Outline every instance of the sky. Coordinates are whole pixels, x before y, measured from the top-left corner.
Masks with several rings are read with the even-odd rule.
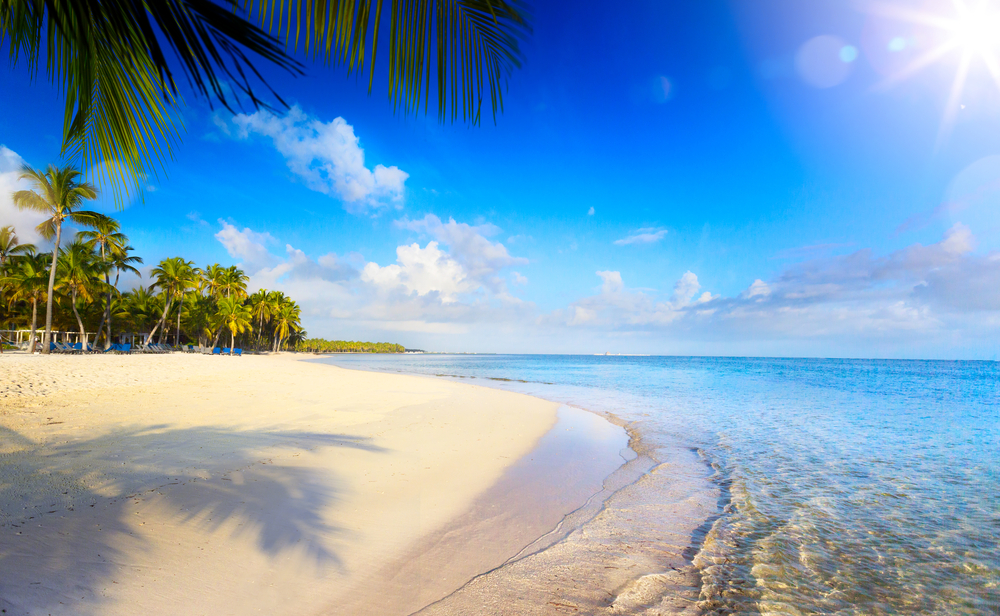
[[[392,341],[427,351],[995,359],[1000,351],[1000,67],[993,61],[997,3],[957,22],[954,2],[750,0],[674,2],[637,1],[627,3],[533,2],[523,65],[511,75],[503,113],[476,126],[439,122],[436,115],[395,113],[386,93],[385,71],[377,72],[373,92],[343,69],[306,62],[305,77],[262,71],[290,106],[275,113],[246,106],[235,114],[189,94],[181,112],[186,129],[164,170],[120,212],[105,192],[96,207],[117,216],[147,268],[166,257],[240,265],[251,277],[250,287],[281,290],[300,303],[308,335],[333,339]],[[32,241],[32,215],[14,210],[9,197],[21,163],[39,167],[60,162],[61,99],[47,81],[17,69],[0,72],[0,224],[15,224],[21,237]]]

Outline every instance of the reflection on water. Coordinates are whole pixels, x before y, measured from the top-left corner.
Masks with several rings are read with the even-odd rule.
[[[994,362],[970,362],[564,356],[344,356],[328,360],[345,367],[460,376],[616,415],[631,423],[662,459],[674,451],[695,447],[716,470],[714,479],[728,496],[693,559],[702,577],[700,608],[707,613],[838,614],[996,614],[1000,603],[1000,509],[997,498],[1000,478],[1000,366]]]

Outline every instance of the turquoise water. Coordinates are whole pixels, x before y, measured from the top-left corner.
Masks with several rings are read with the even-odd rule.
[[[700,609],[711,614],[1000,614],[1000,363],[984,362],[575,356],[351,355],[324,360],[344,367],[469,378],[616,415],[631,424],[661,457],[678,448],[697,449],[714,471],[711,477],[722,493],[718,516],[706,521],[707,533],[694,539],[693,562],[701,576]]]

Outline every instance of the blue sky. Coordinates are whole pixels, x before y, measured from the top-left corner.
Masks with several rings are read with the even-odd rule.
[[[151,180],[146,196],[118,215],[146,263],[179,254],[198,263],[242,263],[255,284],[284,290],[303,304],[308,333],[331,338],[391,340],[430,350],[996,358],[1000,336],[1000,89],[977,52],[959,96],[949,94],[969,34],[915,24],[868,3],[743,0],[733,2],[535,3],[524,67],[513,74],[503,115],[478,127],[439,123],[435,115],[395,115],[377,75],[373,94],[342,70],[308,64],[305,78],[268,73],[269,80],[294,109],[280,118],[248,109],[237,117],[189,96],[183,114],[187,130],[163,176]],[[58,160],[61,113],[58,93],[46,83],[9,70],[0,74],[0,188],[14,184],[12,169],[22,160],[38,167]],[[895,77],[942,38],[961,38],[963,44],[904,80]],[[952,2],[892,4],[951,16]],[[30,221],[0,199],[0,218],[10,218],[25,235]]]

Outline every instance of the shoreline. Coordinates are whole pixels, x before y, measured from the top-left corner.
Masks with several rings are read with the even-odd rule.
[[[606,479],[604,489],[593,497],[599,501],[597,509],[566,517],[566,530],[554,541],[546,542],[540,536],[538,549],[479,576],[445,599],[416,613],[422,616],[445,616],[470,613],[522,614],[557,613],[700,615],[699,601],[703,601],[703,571],[719,560],[706,546],[728,500],[728,490],[717,468],[701,449],[661,447],[645,438],[639,421],[629,421],[611,411],[591,408],[577,400],[549,396],[536,387],[555,383],[498,377],[382,371],[459,383],[478,382],[479,386],[500,391],[512,391],[567,405],[623,429],[628,437],[628,448],[635,456]],[[568,562],[578,563],[571,576],[559,571]],[[360,366],[343,366],[347,369],[368,372]],[[633,532],[621,532],[633,526]]]
[[[10,613],[49,613],[171,613],[211,603],[217,613],[240,613],[265,606],[273,613],[338,613],[334,606],[379,605],[379,613],[409,613],[441,602],[475,579],[505,565],[564,523],[562,519],[590,503],[625,460],[619,456],[629,443],[624,431],[589,413],[520,394],[408,376],[353,371],[327,365],[308,368],[309,359],[292,355],[230,360],[168,355],[110,358],[98,367],[90,356],[42,360],[24,355],[37,379],[13,393],[11,362],[0,361],[9,386],[0,392],[1,470],[0,564],[16,574],[0,584],[0,604]],[[239,381],[241,373],[258,370],[257,380],[287,375],[289,366],[341,387],[366,381],[361,397],[383,398],[386,382],[401,390],[395,402],[407,425],[373,417],[371,408],[337,409],[344,431],[332,443],[322,430],[289,434],[290,424],[323,423],[316,413],[333,391],[319,391],[319,399],[301,400],[267,391],[266,383]],[[397,500],[385,505],[385,494],[360,497],[363,485],[333,493],[316,468],[353,459],[357,473],[372,474],[365,465],[382,455],[398,456],[374,481],[381,487],[395,485]],[[426,438],[433,428],[413,428],[414,402],[435,419],[455,424],[439,447],[452,450],[417,487],[389,479],[437,455],[426,446],[400,456],[402,449]],[[568,468],[588,460],[565,454],[587,439],[579,434],[549,448],[562,453],[517,474],[573,414],[594,445],[589,469],[573,489],[560,484]],[[166,454],[178,436],[192,449],[217,448],[193,466],[185,455]],[[274,496],[307,503],[292,511],[293,524],[276,519]],[[263,420],[237,408],[236,400],[275,405]],[[329,510],[367,502],[368,511],[334,521]],[[401,562],[414,562],[414,553],[424,558],[409,578],[386,574]],[[377,529],[362,547],[344,539],[345,529],[356,535],[360,528]],[[140,369],[140,365],[180,369],[170,380]],[[450,563],[450,581],[435,579],[433,563]],[[286,415],[303,402],[310,413],[291,422]],[[46,375],[43,360],[52,368],[76,365],[78,370]],[[389,587],[418,589],[404,597],[383,591]],[[228,438],[254,441],[251,446],[217,442]],[[234,587],[226,582],[234,575],[245,580]],[[143,406],[156,399],[136,417],[129,409]],[[498,458],[484,461],[484,445]],[[61,491],[68,475],[75,487]],[[492,407],[494,414],[467,412]],[[565,468],[553,470],[558,458]]]

